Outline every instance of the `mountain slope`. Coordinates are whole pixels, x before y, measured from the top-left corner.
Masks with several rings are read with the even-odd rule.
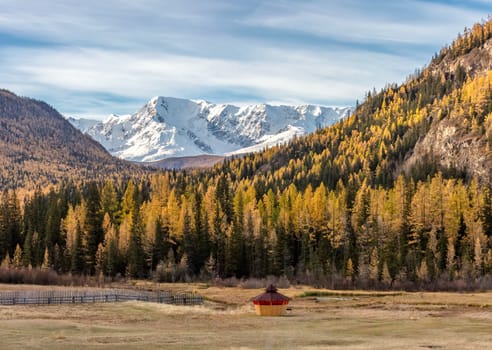
[[[451,52],[444,54],[433,61],[427,70],[434,79],[441,78],[463,76],[464,81],[462,87],[455,91],[455,96],[444,97],[440,102],[436,101],[429,110],[429,116],[430,125],[427,134],[418,140],[413,150],[408,156],[403,165],[403,169],[407,171],[422,159],[427,158],[445,168],[452,168],[460,170],[482,179],[492,179],[492,145],[491,132],[492,120],[491,116],[492,108],[491,100],[492,94],[492,39],[488,39],[478,46],[461,48],[462,54],[457,56]]]
[[[243,107],[242,108],[231,105],[217,105],[206,102],[164,97],[154,97],[135,114],[118,117],[114,115],[104,122],[98,123],[87,130],[88,134],[103,145],[112,154],[124,159],[148,162],[170,157],[191,156],[204,154],[224,155],[256,151],[290,140],[295,136],[313,132],[318,128],[332,124],[350,113],[350,108],[331,108],[307,105],[295,107],[283,106],[272,106],[263,104]]]
[[[107,176],[115,177],[126,176],[144,172],[137,166],[112,157],[102,146],[76,129],[55,110],[44,102],[18,96],[6,90],[0,90],[0,189],[17,188],[31,188],[53,184],[65,179],[79,180],[86,179],[101,179]]]
[[[210,168],[216,164],[223,162],[226,158],[225,156],[211,155],[198,155],[200,156],[177,157],[172,157],[163,159],[155,162],[143,163],[144,164],[154,168],[169,169],[206,169]]]
[[[279,183],[284,187],[292,183],[299,188],[305,188],[309,183],[313,188],[322,183],[333,189],[340,180],[346,185],[357,187],[364,183],[369,186],[391,186],[398,175],[403,173],[415,181],[423,180],[439,171],[446,177],[469,179],[473,177],[487,184],[492,178],[492,73],[492,21],[477,25],[435,56],[429,65],[412,76],[405,83],[389,85],[379,92],[375,91],[368,92],[365,100],[351,116],[330,127],[320,130],[287,145],[277,147],[262,153],[233,161],[230,166],[235,169],[248,169],[245,176],[258,175],[255,181],[261,184],[261,188],[268,188]],[[216,167],[216,172],[222,171],[224,167]]]

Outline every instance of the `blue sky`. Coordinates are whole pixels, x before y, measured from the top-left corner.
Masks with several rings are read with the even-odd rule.
[[[459,32],[492,13],[492,0],[457,1],[375,0],[346,0],[342,1],[296,0],[261,1],[201,0],[162,1],[154,0],[90,0],[78,1],[0,0],[0,86],[18,94],[45,100],[66,115],[102,118],[110,113],[125,114],[134,112],[149,99],[156,95],[208,100],[212,102],[243,104],[265,102],[277,104],[313,103],[327,105],[353,105],[357,99],[362,100],[365,92],[375,87],[379,89],[389,82],[401,82],[417,68],[427,64],[433,54],[452,41]]]

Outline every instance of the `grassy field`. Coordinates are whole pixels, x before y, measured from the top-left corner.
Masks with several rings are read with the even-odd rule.
[[[0,306],[0,349],[245,349],[485,349],[492,348],[492,293],[459,294],[449,293],[395,293],[335,292],[317,289],[315,297],[308,287],[284,289],[280,291],[293,298],[290,311],[283,317],[257,317],[249,300],[262,291],[258,289],[223,288],[194,285],[160,285],[161,288],[183,291],[196,290],[207,299],[206,305],[190,307],[134,302],[106,304],[31,306]],[[20,288],[41,288],[29,286],[10,286],[0,285],[0,290]]]

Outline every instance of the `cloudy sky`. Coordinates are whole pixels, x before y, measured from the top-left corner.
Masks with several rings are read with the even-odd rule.
[[[138,0],[64,0],[0,0],[0,86],[18,94],[45,100],[66,115],[101,118],[111,113],[124,114],[134,112],[152,96],[159,95],[241,104],[264,102],[290,104],[311,103],[329,105],[353,105],[357,99],[362,100],[365,92],[375,87],[379,89],[389,82],[401,82],[417,68],[427,64],[432,55],[454,39],[457,33],[492,14],[492,0],[445,1],[407,0],[392,1],[380,0],[263,0],[206,0]]]

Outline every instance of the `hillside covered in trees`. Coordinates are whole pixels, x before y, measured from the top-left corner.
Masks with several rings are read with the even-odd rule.
[[[45,187],[63,181],[101,180],[109,176],[113,178],[127,177],[144,173],[142,169],[135,165],[112,157],[102,146],[77,130],[54,109],[43,102],[17,96],[7,90],[0,90],[0,190],[25,188],[31,190],[38,186]]]
[[[65,184],[47,194],[37,192],[21,206],[14,192],[5,193],[0,202],[0,254],[5,257],[3,266],[35,266],[80,274],[127,275],[133,277],[154,277],[171,281],[197,277],[263,277],[271,274],[286,277],[294,281],[349,286],[375,287],[382,286],[436,288],[461,283],[472,285],[489,281],[492,271],[492,192],[490,172],[492,167],[492,75],[491,70],[492,24],[490,20],[468,30],[433,58],[429,66],[416,72],[402,85],[389,85],[380,92],[371,91],[350,117],[331,127],[264,152],[226,161],[209,171],[163,172],[123,181],[90,182],[83,185]]]

